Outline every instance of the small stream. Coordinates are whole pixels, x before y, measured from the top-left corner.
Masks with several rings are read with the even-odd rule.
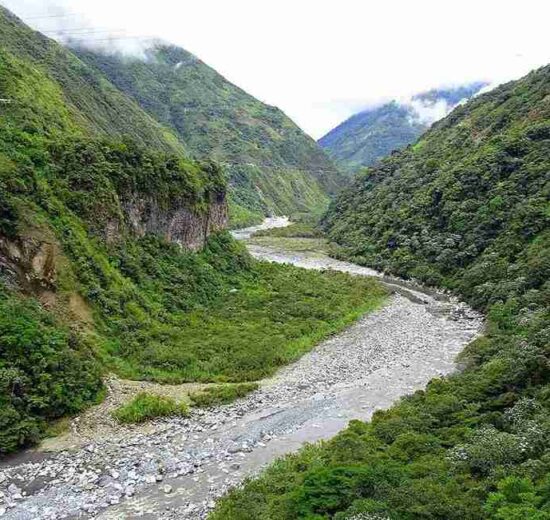
[[[329,438],[344,428],[351,419],[368,420],[377,409],[387,408],[400,397],[424,387],[431,378],[453,372],[455,356],[481,331],[482,318],[464,305],[391,279],[384,279],[373,270],[333,259],[319,253],[293,252],[248,244],[251,254],[262,260],[289,263],[310,269],[333,269],[364,276],[378,276],[394,291],[387,304],[381,309],[365,316],[344,331],[328,339],[293,364],[283,368],[273,377],[262,382],[260,389],[239,402],[207,411],[196,411],[191,418],[159,421],[150,432],[132,431],[112,439],[102,439],[81,449],[65,451],[41,461],[21,463],[8,469],[6,475],[12,479],[17,476],[20,489],[29,489],[28,496],[10,501],[14,505],[3,513],[9,519],[97,518],[106,519],[146,518],[155,519],[203,519],[213,506],[216,498],[281,455],[297,450],[306,442]],[[288,219],[274,218],[264,222],[261,228],[287,226]],[[238,239],[248,239],[258,226],[233,232]],[[44,486],[36,485],[36,479],[51,477]]]

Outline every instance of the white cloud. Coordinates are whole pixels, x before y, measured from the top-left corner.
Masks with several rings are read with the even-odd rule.
[[[420,99],[413,99],[408,103],[414,112],[414,117],[419,123],[431,125],[434,122],[446,116],[453,107],[447,103],[444,99],[439,99],[434,102],[426,102]]]
[[[439,85],[484,80],[496,83],[519,77],[532,69],[550,62],[550,33],[547,26],[550,15],[550,3],[542,0],[461,0],[460,5],[432,0],[375,0],[342,0],[338,2],[319,0],[157,0],[153,3],[125,0],[61,0],[49,3],[44,0],[0,0],[6,6],[42,30],[58,27],[77,29],[84,27],[111,29],[115,34],[157,36],[182,46],[215,68],[229,79],[260,99],[281,108],[314,137],[318,137],[359,108],[389,98],[404,98]],[[80,17],[29,19],[42,15],[55,14],[54,5]],[[100,41],[101,32],[92,37]]]

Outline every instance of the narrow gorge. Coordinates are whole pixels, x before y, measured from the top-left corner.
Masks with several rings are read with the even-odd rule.
[[[122,0],[108,9],[88,0],[0,0],[0,520],[119,519],[184,520],[550,520],[550,71],[545,10],[536,6],[499,11],[476,4],[449,14],[400,1],[309,6],[284,1],[252,10],[246,2],[160,2],[154,6]],[[136,36],[140,28],[167,38]],[[179,45],[199,50],[208,63]],[[116,35],[108,25],[122,22]]]

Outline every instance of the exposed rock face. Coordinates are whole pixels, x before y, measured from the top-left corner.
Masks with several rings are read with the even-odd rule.
[[[123,225],[117,220],[108,221],[104,229],[105,239],[109,242],[115,242],[122,234],[121,227],[140,237],[150,233],[156,234],[189,250],[196,251],[203,248],[209,235],[227,227],[228,217],[227,201],[224,193],[214,194],[207,207],[201,210],[192,210],[187,201],[177,200],[165,208],[152,197],[133,195],[121,203],[125,221]],[[0,235],[0,277],[6,285],[40,294],[55,288],[57,276],[57,260],[62,253],[60,247],[52,236],[47,239],[37,232],[36,236],[9,238]]]
[[[56,259],[59,253],[57,244],[29,237],[24,238],[10,239],[0,236],[0,273],[8,284],[20,284],[28,289],[42,291],[50,288],[55,285],[57,275],[56,268]]]
[[[149,233],[156,234],[187,249],[195,251],[204,247],[206,240],[211,233],[222,230],[227,227],[228,214],[225,194],[221,193],[213,196],[206,210],[200,211],[191,210],[185,201],[175,201],[167,208],[161,206],[158,201],[150,197],[142,197],[135,195],[122,202],[122,207],[130,230],[139,237]],[[115,223],[107,228],[107,239],[112,240],[117,232]]]

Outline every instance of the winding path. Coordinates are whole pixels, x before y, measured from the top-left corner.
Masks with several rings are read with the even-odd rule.
[[[235,404],[208,411],[196,411],[191,418],[160,421],[147,431],[136,429],[40,460],[21,462],[0,470],[0,493],[4,493],[4,506],[0,505],[0,513],[5,509],[2,519],[98,518],[103,519],[148,518],[155,519],[191,519],[204,518],[218,496],[278,456],[298,449],[303,443],[331,437],[353,419],[369,419],[376,409],[385,408],[401,396],[423,387],[433,377],[452,372],[455,355],[480,332],[481,318],[463,305],[441,299],[418,290],[404,289],[397,281],[385,281],[396,290],[385,307],[364,317],[343,332],[323,342],[315,349],[262,384],[261,389]],[[359,275],[380,276],[375,271],[313,253],[295,253],[249,245],[252,255],[265,260],[290,263],[313,269],[331,268]],[[7,490],[10,482],[28,495],[20,496]],[[234,233],[239,239],[250,236],[249,229]],[[265,225],[285,225],[281,219],[274,219]]]

